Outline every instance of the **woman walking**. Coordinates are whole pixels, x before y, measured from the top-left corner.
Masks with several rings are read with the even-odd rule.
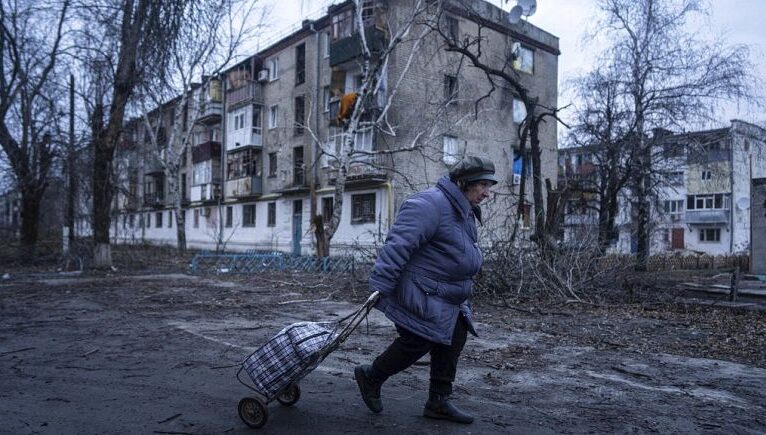
[[[471,424],[473,417],[450,402],[459,357],[469,332],[476,336],[469,301],[472,291],[472,277],[481,269],[482,257],[479,248],[475,220],[481,221],[480,203],[490,196],[490,187],[497,183],[494,164],[486,158],[470,156],[458,162],[435,186],[412,196],[404,202],[378,256],[370,278],[370,291],[380,291],[381,298],[376,305],[395,325],[399,335],[388,348],[369,365],[355,367],[355,378],[365,403],[372,412],[379,413],[383,409],[380,393],[382,384],[391,376],[406,369],[430,351],[431,360],[429,395],[423,411],[424,417]]]

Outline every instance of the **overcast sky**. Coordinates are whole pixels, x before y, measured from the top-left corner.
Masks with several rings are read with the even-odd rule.
[[[563,91],[565,80],[588,71],[594,60],[599,54],[600,48],[583,44],[583,35],[597,17],[596,0],[537,0],[538,5],[536,13],[528,18],[529,22],[559,37],[561,54],[559,58],[559,90]],[[730,44],[745,44],[750,47],[752,60],[755,65],[754,75],[757,79],[757,88],[766,95],[766,31],[763,24],[766,16],[766,0],[708,0],[710,7],[709,23],[705,23],[705,28],[710,27],[710,35],[723,35]],[[323,11],[330,0],[263,0],[273,6],[270,20],[272,33],[281,33],[300,23],[303,18],[314,18]],[[766,122],[766,111],[731,103],[726,106],[720,115],[720,121],[724,126],[732,118],[761,123]],[[507,10],[517,2],[514,0],[487,0]],[[564,92],[560,93],[559,105],[564,106],[570,102],[568,96]]]

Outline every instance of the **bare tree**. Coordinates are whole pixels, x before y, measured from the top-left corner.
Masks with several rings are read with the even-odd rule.
[[[1,0],[0,6],[0,51],[2,58],[0,65],[0,141],[21,196],[21,234],[22,256],[34,253],[38,235],[38,222],[40,214],[40,204],[48,184],[58,145],[60,141],[58,126],[58,105],[60,89],[54,81],[55,73],[54,69],[61,54],[66,24],[69,17],[69,0],[51,5],[47,2],[29,1],[23,2]]]
[[[178,252],[186,252],[185,221],[181,206],[182,198],[179,180],[181,160],[190,146],[195,123],[205,112],[208,105],[221,104],[223,100],[213,101],[210,87],[217,85],[219,95],[221,91],[220,75],[236,57],[237,52],[254,34],[261,27],[265,17],[265,10],[260,10],[260,17],[255,17],[257,0],[206,0],[188,4],[184,22],[169,52],[170,61],[166,68],[153,75],[153,80],[142,83],[139,93],[139,104],[141,113],[152,144],[150,148],[162,166],[175,213]],[[159,120],[150,119],[150,110],[164,105],[169,99],[173,99],[169,105],[170,115],[169,125],[165,125]],[[167,128],[168,134],[160,140],[157,134],[158,128]]]
[[[630,152],[633,136],[628,134],[631,130],[629,113],[620,95],[619,78],[614,70],[603,66],[574,81],[578,104],[575,123],[569,135],[570,144],[592,156],[592,167],[580,168],[580,173],[564,173],[566,186],[577,197],[572,199],[582,208],[594,207],[598,215],[598,245],[602,254],[618,236],[615,225],[619,211],[621,194],[632,176],[633,163]]]
[[[126,108],[132,97],[137,86],[168,65],[172,48],[184,23],[187,1],[175,0],[158,2],[149,0],[123,0],[117,3],[97,0],[83,0],[80,19],[85,24],[81,30],[82,60],[84,68],[89,71],[93,89],[89,111],[92,143],[94,151],[92,181],[93,204],[94,268],[111,267],[111,255],[109,234],[114,190],[113,156],[122,134]]]
[[[473,2],[465,0],[450,1],[450,6],[477,23],[476,33],[464,33],[459,39],[452,34],[441,14],[431,23],[432,28],[439,33],[446,52],[459,54],[461,64],[481,70],[485,76],[490,90],[474,99],[475,110],[477,114],[482,103],[497,91],[507,87],[523,103],[525,110],[525,117],[515,133],[519,139],[520,155],[525,155],[527,143],[529,143],[532,169],[532,191],[534,210],[534,230],[533,239],[543,247],[550,248],[553,244],[552,235],[547,232],[555,226],[550,222],[546,222],[544,182],[542,176],[540,138],[540,127],[547,122],[561,122],[558,116],[559,108],[546,106],[524,83],[518,71],[520,54],[512,49],[513,45],[508,42],[508,51],[503,57],[492,56],[489,48],[484,17]],[[517,213],[517,217],[521,217],[522,205],[525,201],[526,177],[521,177]],[[527,173],[526,166],[521,173]]]
[[[656,128],[685,127],[696,121],[709,118],[714,111],[716,101],[726,98],[746,99],[752,96],[748,83],[749,60],[747,47],[727,44],[722,39],[707,44],[685,29],[691,16],[705,13],[703,0],[600,0],[600,7],[603,14],[598,30],[612,42],[601,61],[610,68],[618,79],[616,91],[629,114],[633,140],[629,144],[635,171],[628,182],[634,202],[636,221],[638,268],[645,269],[650,243],[650,223],[652,195],[657,184],[655,154],[658,137],[649,133]]]

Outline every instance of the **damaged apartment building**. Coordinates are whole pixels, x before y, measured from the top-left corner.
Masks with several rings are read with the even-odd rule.
[[[708,130],[679,133],[656,129],[652,138],[654,142],[656,194],[652,201],[651,253],[656,254],[671,251],[687,251],[716,255],[746,253],[766,243],[766,233],[756,230],[763,227],[766,217],[761,212],[760,186],[766,174],[766,129],[744,121],[732,120],[729,127]],[[602,151],[595,147],[560,149],[560,185],[568,184],[572,188],[564,219],[564,239],[570,239],[584,233],[595,234],[598,230],[598,153]],[[631,192],[626,187],[620,194],[620,210],[615,223],[615,238],[610,246],[613,252],[628,253],[636,251],[635,227],[631,212]],[[589,184],[596,189],[577,188]]]
[[[345,97],[359,89],[363,80],[361,34],[371,49],[374,63],[389,44],[392,34],[413,8],[408,0],[361,1],[363,28],[357,26],[355,2],[347,1],[330,6],[322,16],[304,21],[299,29],[264,48],[195,89],[189,104],[199,104],[195,117],[184,123],[192,138],[182,160],[179,181],[188,247],[200,249],[275,250],[296,254],[314,253],[310,214],[314,197],[316,211],[327,218],[332,213],[338,165],[334,155],[347,127],[338,116]],[[416,191],[433,185],[464,154],[488,156],[497,167],[499,193],[486,207],[483,238],[502,237],[520,205],[528,215],[530,206],[514,202],[522,167],[516,128],[524,116],[523,105],[509,88],[492,89],[484,73],[444,50],[438,34],[431,32],[418,44],[416,56],[410,56],[421,28],[416,28],[391,52],[379,74],[380,90],[365,106],[365,114],[354,139],[354,157],[345,184],[340,225],[330,244],[333,254],[355,246],[370,246],[383,240],[403,200]],[[507,13],[486,1],[449,1],[439,22],[454,39],[480,32],[486,40],[484,57],[512,65],[525,87],[546,107],[557,107],[558,38],[524,21],[509,25]],[[176,231],[166,172],[147,152],[147,135],[141,121],[130,122],[120,154],[120,183],[112,229],[115,242],[139,241],[175,245]],[[547,123],[540,129],[542,173],[545,178],[556,180],[556,123]],[[391,103],[383,122],[371,122]],[[185,109],[169,106],[171,112]],[[164,116],[158,108],[158,120]]]

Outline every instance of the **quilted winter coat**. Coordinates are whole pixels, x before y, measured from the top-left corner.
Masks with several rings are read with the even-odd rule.
[[[414,195],[404,202],[380,252],[370,277],[370,289],[381,293],[382,297],[376,306],[394,323],[427,340],[443,344],[450,344],[456,323],[461,312],[466,319],[469,331],[476,336],[469,300],[472,293],[472,278],[480,269],[483,258],[478,246],[475,218],[480,220],[480,211],[478,207],[473,208],[455,183],[445,176],[438,181],[437,185]]]

